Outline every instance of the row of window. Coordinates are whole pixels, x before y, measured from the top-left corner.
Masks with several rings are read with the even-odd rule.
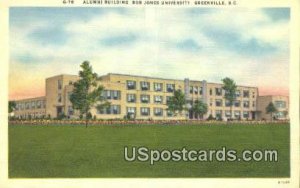
[[[25,118],[23,119],[34,118],[38,118],[45,117],[45,113],[43,112],[37,112],[33,113],[29,113],[20,115],[16,115],[16,118],[20,118],[22,119]]]
[[[276,108],[286,108],[286,102],[284,101],[275,101],[274,104]]]
[[[243,89],[242,94],[240,90],[236,90],[235,95],[237,96],[235,97],[240,97],[242,96],[244,98],[249,98],[250,96],[250,94],[249,90],[244,90]],[[222,96],[226,94],[225,90],[224,90],[221,88],[215,88],[215,95],[218,96]],[[213,94],[213,90],[212,87],[209,91],[210,96],[214,95]],[[252,92],[252,98],[255,98],[256,97],[255,92]],[[201,96],[202,92],[202,88],[200,88],[201,93],[200,94]],[[195,91],[194,89],[194,93],[197,94]],[[190,88],[190,92],[191,94],[191,90]]]
[[[121,114],[121,109],[120,105],[111,105],[110,107],[102,109],[97,111],[98,114]],[[151,109],[148,107],[141,107],[140,110],[140,115],[143,116],[150,116],[151,112]],[[153,115],[156,116],[163,116],[164,112],[163,108],[153,108]],[[135,107],[127,107],[126,110],[126,114],[133,115],[135,116],[137,113],[137,108]],[[172,112],[168,111],[167,112],[166,116],[171,116],[173,115]]]
[[[37,101],[25,102],[21,103],[17,103],[16,105],[16,109],[17,111],[21,110],[36,109],[46,108],[46,104],[45,101],[41,100],[39,100]]]
[[[121,92],[118,90],[104,90],[102,94],[102,97],[107,100],[120,100],[121,98]]]
[[[215,99],[215,106],[218,107],[222,107],[223,105],[223,100],[221,99]],[[250,102],[248,101],[243,101],[242,103],[242,107],[247,108],[251,107],[250,106]],[[237,100],[233,102],[233,106],[236,107],[241,107],[241,101]],[[230,107],[230,102],[227,100],[225,100],[225,107]],[[252,107],[255,107],[255,101],[252,101]],[[213,106],[213,103],[211,98],[210,102],[210,106]]]
[[[150,86],[150,82],[142,81],[140,83],[140,90],[145,91],[149,91],[151,89]],[[161,92],[164,91],[164,87],[163,83],[158,83],[154,82],[153,85],[153,90],[157,92]],[[127,89],[130,90],[134,90],[138,88],[137,86],[137,82],[132,80],[127,80]],[[166,84],[166,88],[165,91],[168,92],[174,92],[175,88],[175,84]]]
[[[190,86],[190,94],[198,94],[202,95],[203,91],[202,92],[202,87],[194,86]]]
[[[136,94],[127,94],[127,102],[129,103],[133,103],[137,102]],[[140,102],[143,103],[150,103],[150,95],[140,95]],[[162,104],[163,102],[163,96],[155,95],[153,97],[153,102],[158,104]],[[171,96],[166,96],[166,103],[170,100]]]
[[[233,111],[233,116],[236,118],[241,118],[241,117],[245,118],[249,118],[250,116],[250,112],[246,111],[243,111],[241,114],[241,111],[235,111],[237,110]],[[215,113],[215,117],[223,117],[223,111],[221,110],[216,110]],[[232,111],[227,110],[226,109],[224,113],[225,117],[230,118],[232,117],[231,112]]]

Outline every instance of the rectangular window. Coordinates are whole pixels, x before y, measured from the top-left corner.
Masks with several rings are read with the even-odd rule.
[[[32,101],[31,104],[31,109],[35,109],[36,106],[35,101]]]
[[[255,107],[255,101],[252,102],[252,107]]]
[[[42,106],[42,101],[38,100],[40,101],[37,101],[36,106],[39,110]]]
[[[143,107],[139,110],[141,110],[140,114],[141,112],[141,116],[149,116],[150,114],[150,108]]]
[[[111,92],[112,94],[111,90],[106,90],[105,95],[106,93],[105,98],[108,100],[112,99],[112,97]]]
[[[217,96],[222,96],[222,88],[215,88],[216,97]]]
[[[58,80],[58,90],[61,90],[62,88],[62,80]]]
[[[150,95],[141,95],[140,97],[141,103],[149,103],[150,101]]]
[[[230,107],[230,103],[228,99],[227,101],[226,99],[225,104],[226,107]]]
[[[171,101],[171,97],[173,96],[166,96],[166,104],[167,104]]]
[[[62,95],[60,94],[58,94],[57,102],[60,103],[62,102]]]
[[[131,115],[135,115],[136,113],[136,108],[134,107],[127,107],[127,114]]]
[[[134,94],[127,94],[127,102],[131,103],[135,103],[136,101],[136,95]]]
[[[111,105],[108,107],[104,108],[99,111],[98,109],[97,113],[100,114],[118,114],[122,113],[120,111],[120,105]]]
[[[30,103],[28,102],[26,102],[25,107],[26,109],[30,109]]]
[[[235,95],[236,93],[236,97],[240,97],[241,93],[241,91],[240,90],[236,90]]]
[[[199,94],[202,95],[203,93],[203,89],[204,88],[200,87]]]
[[[222,117],[222,110],[216,110],[215,115],[215,117],[220,118]]]
[[[127,89],[130,90],[136,89],[136,81],[134,81],[128,80],[127,83]]]
[[[151,83],[147,82],[142,81],[141,83],[140,81],[141,90],[145,91],[150,90],[150,84]]]
[[[162,116],[163,114],[163,109],[161,108],[154,108],[154,115],[157,116]]]
[[[234,106],[236,107],[240,107],[240,101],[238,100],[236,101],[234,101]]]
[[[222,100],[221,99],[217,99],[215,100],[215,104],[217,107],[221,107],[222,105]]]
[[[173,115],[173,112],[169,110],[167,112],[167,116],[170,117],[174,116]]]
[[[286,118],[286,112],[282,111],[277,112],[275,113],[275,117],[280,118]]]
[[[243,118],[249,118],[249,112],[248,111],[244,111],[243,114]]]
[[[121,91],[116,90],[112,90],[113,95],[113,99],[116,100],[120,100],[121,98]]]
[[[116,100],[120,100],[121,96],[121,92],[118,90],[104,90],[104,92],[102,94],[103,98],[107,100],[113,100],[111,99]]]
[[[156,96],[155,94],[154,99],[154,103],[159,103],[159,104],[163,103],[163,96]]]
[[[112,114],[120,114],[121,113],[120,106],[121,105],[111,105],[111,108]]]
[[[252,92],[252,98],[255,98],[256,94],[255,96],[255,92]]]
[[[209,91],[210,96],[211,95],[213,94],[212,89],[209,90]]]
[[[190,86],[190,94],[193,94],[193,86]]]
[[[19,104],[17,103],[15,107],[15,110],[18,111],[19,109]]]
[[[161,83],[154,83],[154,91],[162,91],[163,89],[163,84]]]
[[[198,94],[198,87],[196,86],[194,86],[194,94]]]
[[[227,110],[225,111],[225,115],[227,118],[231,118],[231,111]]]
[[[68,106],[68,115],[70,116],[74,114],[73,107],[72,106]]]
[[[284,101],[275,101],[275,104],[274,104],[276,108],[286,108],[286,102]]]
[[[240,117],[240,111],[234,111],[234,117],[237,119],[241,118]]]
[[[249,91],[248,90],[244,90],[243,93],[243,97],[245,98],[249,98]]]
[[[175,84],[168,84],[166,85],[167,89],[167,92],[174,92],[175,88]]]
[[[249,108],[249,101],[243,101],[243,107],[245,108]]]

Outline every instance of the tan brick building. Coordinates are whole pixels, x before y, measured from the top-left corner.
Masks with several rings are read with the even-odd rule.
[[[267,106],[272,102],[275,106],[277,110],[277,112],[273,113],[273,118],[280,119],[289,119],[289,100],[287,96],[259,96],[258,99],[258,109],[257,107],[258,115],[259,119],[271,120],[271,114],[267,114],[266,109]]]
[[[222,88],[222,84],[216,83],[210,83],[204,80],[200,81],[186,79],[180,80],[159,78],[110,73],[100,77],[98,84],[104,86],[105,90],[103,95],[111,104],[110,108],[99,111],[94,107],[91,111],[92,115],[100,119],[121,119],[128,114],[138,119],[191,119],[196,118],[192,112],[186,112],[180,115],[175,115],[167,110],[167,102],[173,94],[175,90],[179,89],[184,92],[187,100],[191,103],[195,100],[201,100],[208,105],[208,113],[200,118],[206,118],[210,115],[224,119],[232,117],[239,119],[259,119],[263,117],[261,111],[258,111],[258,87],[237,86],[237,99],[234,104],[232,116],[228,102],[224,98],[225,91]],[[73,89],[73,83],[77,81],[79,77],[75,75],[59,75],[46,79],[46,96],[38,98],[22,100],[17,101],[17,108],[15,112],[15,116],[21,118],[27,118],[29,114],[32,117],[42,116],[55,118],[62,113],[70,118],[77,117],[78,114],[73,110],[69,97]],[[44,101],[41,108],[29,108],[27,109],[18,107],[28,103],[32,104],[34,100],[37,105],[37,101]]]
[[[16,101],[16,108],[14,112],[14,116],[24,119],[39,117],[44,117],[46,114],[46,97],[36,97],[38,98],[34,98],[24,99]]]

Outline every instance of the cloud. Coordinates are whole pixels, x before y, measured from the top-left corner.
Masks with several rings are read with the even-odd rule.
[[[11,59],[10,78],[10,94],[19,89],[25,90],[25,86],[20,87],[17,80],[31,80],[22,73],[34,73],[32,77],[36,78],[43,83],[44,78],[62,73],[77,74],[81,62],[88,59],[92,64],[95,71],[100,75],[110,72],[181,79],[188,77],[195,80],[201,80],[205,79],[212,82],[219,82],[224,77],[229,76],[235,79],[239,84],[272,88],[275,87],[288,88],[289,40],[289,9],[224,9],[204,8],[168,9],[148,8],[142,9],[126,8],[11,8],[10,13],[10,55]],[[274,80],[280,73],[281,79]]]
[[[266,14],[267,15],[274,21],[276,21],[289,20],[290,16],[290,9],[288,8],[265,8],[267,9],[263,9],[263,10]]]

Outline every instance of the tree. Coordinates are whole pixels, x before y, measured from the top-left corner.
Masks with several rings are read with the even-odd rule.
[[[11,113],[15,110],[16,106],[16,102],[14,101],[9,101],[8,106],[8,112]]]
[[[80,116],[85,116],[85,124],[87,128],[89,117],[91,116],[89,116],[91,108],[95,107],[99,110],[110,106],[110,103],[105,100],[102,94],[104,90],[104,86],[98,86],[97,82],[98,78],[97,74],[93,72],[92,67],[88,61],[84,61],[80,66],[82,70],[80,72],[79,70],[79,75],[80,79],[76,82],[74,84],[74,88],[72,93],[70,97],[70,100],[72,104],[74,109],[79,110],[80,114]]]
[[[224,98],[229,101],[231,115],[231,119],[233,114],[232,109],[233,105],[235,100],[236,100],[236,91],[237,87],[233,79],[227,77],[222,79],[223,85],[222,89],[225,91],[225,95]]]
[[[184,93],[180,90],[176,90],[175,89],[174,94],[167,103],[168,108],[166,109],[176,114],[177,113],[181,114],[182,112],[182,111],[186,110],[186,106],[185,108],[186,102]]]
[[[271,122],[273,119],[273,113],[276,112],[277,112],[277,110],[275,106],[271,101],[266,108],[266,113],[269,114],[270,114],[271,118]]]
[[[202,116],[206,113],[207,113],[208,109],[207,104],[201,101],[202,100],[197,100],[193,103],[192,108],[192,110],[195,115]]]

